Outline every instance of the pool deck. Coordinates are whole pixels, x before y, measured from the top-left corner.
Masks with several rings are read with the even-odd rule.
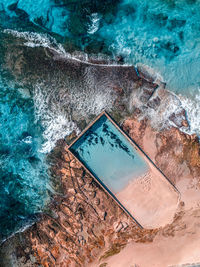
[[[108,189],[96,178],[80,160],[70,151],[71,146],[97,121],[101,116],[105,115],[113,124],[127,139],[137,151],[140,155],[148,164],[153,173],[157,178],[156,177],[156,182],[153,183],[155,187],[154,190],[160,190],[160,188],[156,188],[157,182],[158,182],[159,185],[159,179],[163,180],[161,181],[160,181],[166,188],[170,190],[174,196],[176,195],[175,199],[176,198],[177,198],[179,203],[180,198],[180,194],[176,187],[174,186],[162,172],[152,161],[136,143],[125,133],[111,117],[106,111],[103,111],[82,131],[80,135],[76,138],[72,142],[68,147],[68,150],[70,154],[72,154],[81,165],[93,178],[103,189],[106,193],[110,195],[113,200],[118,204],[127,215],[131,217],[136,224],[141,228],[143,228],[147,226],[143,221],[142,225],[139,221],[141,221],[140,216],[133,216],[132,213],[135,214],[134,209],[130,211],[130,208],[128,209],[124,206],[115,194],[114,194]],[[137,191],[141,193],[140,187]],[[131,187],[135,189],[136,191],[135,185]],[[138,200],[143,202],[143,199]],[[147,209],[148,207],[148,203],[145,204],[146,205],[147,204]],[[152,203],[152,205],[154,204],[156,203]],[[120,199],[120,194],[119,197]]]

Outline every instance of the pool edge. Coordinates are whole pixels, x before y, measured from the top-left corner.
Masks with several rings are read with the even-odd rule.
[[[66,147],[68,151],[81,165],[101,187],[118,205],[141,229],[145,229],[144,228],[134,217],[121,203],[108,187],[109,191],[105,187],[103,181],[101,184],[99,181],[91,172],[75,155],[70,149],[79,139],[82,135],[84,135],[87,130],[92,127],[95,122],[100,119],[104,114],[108,120],[120,131],[129,142],[136,150],[149,166],[149,167],[154,169],[161,176],[163,181],[172,187],[175,193],[178,194],[178,203],[180,202],[181,196],[180,192],[178,190],[175,186],[164,174],[149,157],[137,144],[115,121],[106,111],[107,110],[103,110],[79,135],[73,140],[71,144]]]

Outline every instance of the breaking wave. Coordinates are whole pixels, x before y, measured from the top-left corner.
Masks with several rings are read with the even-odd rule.
[[[70,84],[66,84],[64,89],[60,87],[59,83],[47,87],[45,84],[36,84],[33,95],[36,121],[40,121],[44,129],[43,134],[44,141],[41,152],[46,153],[50,152],[53,148],[58,140],[63,138],[74,131],[78,134],[80,130],[76,122],[72,120],[71,113],[76,113],[79,118],[83,118],[88,116],[88,114],[97,115],[104,109],[111,110],[114,98],[109,90],[100,90],[101,86],[98,87],[89,68],[86,68],[84,79],[84,88],[77,88]],[[190,127],[189,129],[182,128],[181,130],[191,134],[195,133],[199,135],[200,123],[199,119],[200,109],[199,101],[200,97],[200,92],[192,98],[179,94],[177,95],[172,92],[169,97],[167,106],[165,101],[158,110],[148,109],[143,114],[151,119],[152,126],[158,129],[162,129],[171,126],[176,126],[168,119],[173,112],[177,113],[185,108]],[[8,29],[3,32],[16,36],[16,37],[25,39],[24,45],[32,48],[41,46],[55,51],[60,57],[67,58],[89,64],[90,65],[96,65],[87,61],[88,58],[80,59],[66,52],[62,45],[59,43],[52,37],[47,34],[43,34],[28,32],[20,32]],[[152,78],[154,82],[162,85],[165,81],[161,74],[148,65],[138,63],[136,68],[141,70]],[[136,106],[140,105],[138,98],[136,96],[137,101],[133,102]]]
[[[38,33],[32,32],[22,32],[10,29],[6,29],[2,32],[9,34],[10,34],[18,38],[22,38],[26,40],[23,44],[26,46],[34,48],[35,47],[45,47],[55,51],[56,52],[63,56],[65,56],[67,55],[65,50],[62,45],[57,42],[54,38],[47,34]]]
[[[200,88],[194,98],[195,99],[191,99],[181,95],[179,95],[183,107],[186,111],[187,118],[189,122],[190,126],[190,131],[186,132],[190,134],[196,133],[200,138],[200,135],[200,97]]]
[[[77,122],[73,121],[72,116],[78,120],[86,118],[90,115],[97,115],[104,109],[110,110],[112,107],[113,97],[109,91],[106,93],[92,86],[91,84],[87,86],[92,90],[87,90],[79,88],[79,90],[67,87],[63,89],[58,85],[53,85],[52,84],[50,88],[43,84],[37,84],[34,88],[34,92],[33,96],[35,113],[36,122],[40,121],[40,122],[44,129],[43,132],[43,137],[44,141],[42,147],[41,152],[46,153],[50,152],[54,147],[56,143],[59,139],[62,139],[74,131],[78,134],[81,132],[77,124]],[[88,83],[92,83],[91,79],[88,79]]]
[[[11,5],[15,2],[3,0],[0,7],[1,14],[6,9],[11,18],[18,16],[22,23],[26,20],[41,26],[43,30],[53,32],[72,39],[71,44],[88,52],[112,54],[114,58],[121,55],[125,63],[136,64],[148,73],[161,86],[166,81],[167,89],[172,91],[161,104],[157,110],[146,107],[143,115],[149,117],[154,127],[161,129],[175,125],[169,118],[172,113],[179,113],[184,108],[190,125],[189,129],[182,126],[181,130],[191,134],[195,133],[200,136],[200,89],[198,89],[200,60],[199,53],[199,1],[160,1],[131,1],[127,0],[117,1],[107,1],[107,7],[104,1],[97,1],[102,8],[90,6],[87,12],[88,1],[84,1],[84,8],[82,8],[81,1],[77,1],[78,7],[74,16],[70,15],[73,3],[69,2],[69,8],[64,5],[54,5],[50,0],[40,1],[41,6],[35,1],[17,1],[15,5]],[[27,217],[42,212],[44,206],[48,204],[53,193],[53,189],[49,179],[46,154],[52,150],[58,140],[63,138],[74,131],[78,134],[82,128],[78,124],[82,119],[87,123],[93,116],[97,115],[104,109],[111,111],[116,97],[109,85],[109,80],[98,82],[98,72],[89,67],[98,64],[91,63],[86,52],[78,56],[68,53],[60,43],[48,33],[27,32],[27,28],[24,32],[8,29],[3,30],[3,34],[9,34],[20,39],[22,45],[34,49],[41,47],[47,48],[53,52],[53,59],[69,59],[87,64],[80,78],[82,82],[77,85],[68,79],[64,80],[54,74],[49,73],[53,78],[48,81],[32,81],[33,93],[26,88],[9,87],[7,82],[0,81],[1,96],[0,101],[0,112],[2,124],[0,138],[1,143],[0,154],[0,187],[1,191],[0,208],[0,239],[4,239],[7,235],[16,230],[16,226],[20,220],[17,230],[22,229],[27,222]],[[11,25],[11,28],[19,29],[15,19],[16,25]],[[135,99],[134,106],[140,105],[139,101]],[[48,18],[49,5],[51,17]],[[174,2],[174,7],[169,6]],[[5,53],[2,48],[1,53]],[[117,63],[112,63],[114,67]],[[28,76],[28,72],[23,75]]]
[[[189,127],[180,127],[180,130],[188,134],[196,134],[200,137],[200,88],[198,88],[195,94],[191,94],[190,97],[183,94],[177,94],[172,91],[165,89],[165,95],[161,104],[158,109],[153,109],[147,106],[143,110],[143,114],[140,118],[148,117],[150,120],[153,127],[160,130],[173,126],[174,127],[178,127],[175,123],[169,119],[172,114],[180,114],[184,109],[186,114],[186,118],[189,124]],[[137,65],[138,70],[140,70],[144,73],[146,77],[150,78],[154,82],[158,84],[159,86],[157,90],[154,94],[153,98],[155,98],[159,95],[160,89],[161,91],[165,87],[166,83],[164,79],[160,74],[150,67],[146,65],[142,64]],[[133,93],[133,102],[132,104],[136,106],[142,108],[143,104],[140,100],[138,95],[135,93]],[[181,120],[181,116],[179,119]]]
[[[41,152],[46,153],[50,152],[54,147],[58,139],[62,139],[66,136],[70,134],[74,129],[78,135],[79,131],[75,123],[70,119],[70,113],[67,113],[63,108],[61,102],[65,99],[65,95],[57,95],[53,89],[50,93],[49,90],[45,91],[43,85],[37,84],[34,89],[34,94],[33,99],[34,101],[35,119],[37,123],[39,120],[44,129],[43,134],[44,141],[42,145]]]

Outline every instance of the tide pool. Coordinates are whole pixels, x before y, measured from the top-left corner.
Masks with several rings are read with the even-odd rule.
[[[110,190],[115,194],[119,192],[125,188],[129,183],[133,179],[139,177],[147,172],[149,167],[145,160],[141,156],[133,146],[128,140],[104,114],[70,147],[70,150],[90,171],[94,176]]]

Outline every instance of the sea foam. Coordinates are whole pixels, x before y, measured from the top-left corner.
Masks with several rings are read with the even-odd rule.
[[[18,38],[22,38],[25,40],[24,45],[30,47],[34,48],[35,47],[45,47],[55,51],[56,52],[63,56],[67,55],[65,50],[62,45],[57,42],[56,39],[47,34],[31,32],[22,31],[18,31],[10,29],[6,29],[2,31],[5,33],[10,34]]]
[[[187,118],[189,122],[190,126],[190,131],[186,132],[190,134],[196,133],[200,138],[200,88],[194,99],[191,99],[187,97],[180,95],[179,95],[183,107],[186,111]]]
[[[59,84],[47,87],[43,84],[38,84],[35,86],[33,98],[34,102],[36,121],[40,120],[44,130],[43,134],[44,142],[41,150],[43,153],[47,153],[51,151],[58,140],[63,138],[75,130],[78,135],[80,130],[77,125],[72,119],[71,112],[79,113],[81,117],[88,116],[88,114],[97,115],[104,109],[110,110],[112,108],[113,100],[112,93],[108,90],[99,90],[98,86],[93,79],[93,76],[90,68],[86,68],[84,79],[85,88],[76,88],[71,85],[66,85],[66,90],[59,91]],[[189,130],[182,128],[181,130],[191,134],[195,133],[199,135],[200,123],[198,119],[200,107],[199,104],[200,93],[197,94],[195,98],[189,98],[180,94],[178,95],[172,93],[167,106],[165,102],[157,111],[149,108],[144,113],[144,115],[150,118],[153,127],[159,129],[163,129],[171,126],[175,126],[173,122],[169,120],[169,116],[173,113],[178,113],[183,108],[186,110],[187,116],[190,126]],[[48,48],[56,52],[59,57],[66,58],[84,63],[90,65],[97,65],[77,58],[65,51],[62,45],[57,42],[54,38],[47,34],[43,34],[28,32],[20,32],[8,29],[3,31],[25,40],[24,45],[34,48],[35,47],[43,47]],[[147,65],[140,63],[138,63],[136,67],[140,68],[148,74],[153,79],[155,83],[161,84],[165,83],[164,77],[155,69]],[[134,105],[137,106],[141,105],[137,97],[135,97]]]

